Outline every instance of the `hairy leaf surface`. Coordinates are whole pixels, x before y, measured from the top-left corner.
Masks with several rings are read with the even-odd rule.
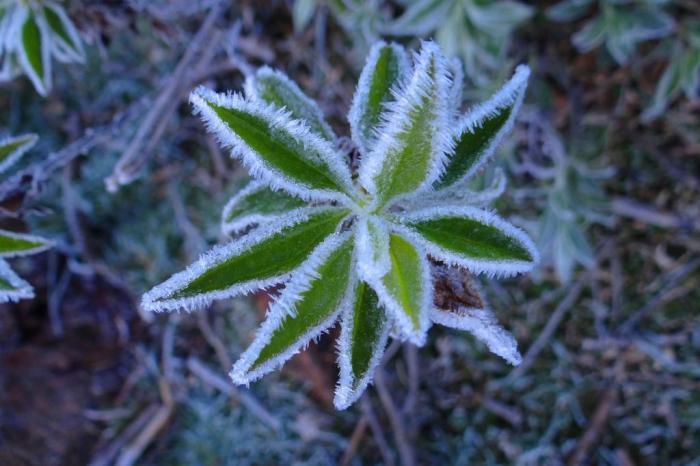
[[[314,253],[304,267],[308,272],[297,274],[283,291],[278,301],[273,304],[269,311],[269,316],[258,332],[255,340],[232,369],[231,376],[236,383],[247,383],[260,377],[283,363],[304,345],[330,327],[335,321],[341,309],[342,300],[347,300],[350,287],[353,243],[348,234],[331,238]]]
[[[530,270],[538,260],[538,253],[532,241],[521,231],[493,214],[477,208],[467,206],[456,208],[437,208],[416,212],[403,217],[403,222],[415,232],[432,256],[447,263],[464,266],[476,273],[484,272],[499,275],[509,275]]]
[[[387,44],[383,42],[379,42],[372,47],[360,77],[348,117],[351,126],[352,138],[363,153],[369,153],[374,146],[382,120],[382,115],[388,103],[394,100],[391,90],[396,90],[405,78],[410,66],[404,48],[397,44]]]
[[[45,250],[51,246],[51,242],[42,238],[31,235],[0,230],[0,257],[12,257],[31,254]]]
[[[328,142],[314,135],[303,122],[291,119],[288,112],[270,106],[248,101],[235,94],[228,95],[216,94],[200,87],[191,96],[190,100],[209,128],[224,144],[230,147],[241,157],[253,176],[263,179],[274,187],[284,189],[305,199],[325,199],[346,201],[355,192],[346,163]]]
[[[398,324],[405,337],[419,345],[423,345],[428,324],[427,313],[432,294],[429,267],[424,253],[402,235],[391,233],[389,252],[391,265],[389,270],[382,279],[374,280],[370,283],[377,293],[383,306],[391,313],[393,318]]]
[[[466,180],[479,170],[493,153],[503,138],[511,129],[525,93],[529,71],[526,66],[519,66],[512,79],[499,91],[486,102],[478,106],[466,115],[460,123],[453,137],[455,141],[454,150],[441,177],[435,184],[435,189],[443,189],[460,181]]]
[[[322,112],[316,103],[303,93],[297,84],[290,80],[283,72],[264,67],[257,70],[254,76],[249,77],[246,81],[246,92],[248,96],[279,108],[286,109],[294,119],[300,120],[307,124],[317,135],[331,142],[335,141],[335,135],[325,119]]]
[[[42,30],[41,23],[38,22],[35,14],[28,11],[21,26],[20,33],[20,58],[23,67],[35,88],[42,95],[46,95],[51,86],[51,72],[50,49],[49,40],[46,31]]]
[[[0,259],[0,303],[11,301],[16,301],[20,299],[30,299],[34,297],[34,293],[32,287],[26,282],[20,278],[13,272],[8,264],[2,259]]]
[[[52,44],[53,50],[59,60],[81,62],[85,61],[85,54],[81,38],[72,22],[68,17],[62,7],[51,2],[47,2],[43,9],[43,14],[47,24],[52,34]]]
[[[36,144],[38,137],[34,134],[27,134],[20,136],[7,138],[3,140],[0,140],[0,173],[5,171],[14,164],[32,147]]]
[[[306,205],[305,201],[291,196],[282,190],[273,190],[264,183],[252,182],[229,200],[222,213],[222,231],[227,234],[240,232],[252,226],[273,220],[288,212]]]
[[[228,244],[214,248],[183,272],[177,274],[145,295],[142,304],[147,309],[156,311],[165,309],[182,308],[190,309],[208,304],[211,300],[229,297],[280,282],[290,272],[300,266],[307,257],[323,240],[336,231],[349,211],[341,209],[301,209],[278,221],[259,228],[245,236]]]
[[[397,98],[397,102],[386,115],[388,124],[381,128],[381,137],[374,150],[361,165],[359,180],[368,192],[373,196],[375,209],[379,209],[398,196],[413,192],[430,185],[441,175],[445,162],[445,154],[450,151],[451,141],[449,134],[449,113],[447,109],[447,102],[450,85],[444,58],[434,44],[424,43],[412,78]]]
[[[390,325],[384,310],[380,308],[378,296],[368,284],[359,280],[355,286],[354,303],[346,308],[341,325],[341,332],[338,348],[340,372],[340,378],[334,401],[335,406],[339,409],[344,409],[359,398],[372,378],[372,373],[381,360],[387,342]]]

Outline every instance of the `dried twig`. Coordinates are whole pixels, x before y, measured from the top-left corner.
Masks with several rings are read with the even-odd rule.
[[[377,369],[376,371],[374,384],[383,408],[386,413],[391,425],[401,462],[402,466],[412,466],[416,463],[413,449],[406,433],[405,422],[398,410],[385,383],[382,369]]]
[[[238,401],[244,406],[258,419],[273,430],[278,431],[281,429],[281,422],[263,406],[251,395],[234,387],[231,383],[217,374],[196,358],[192,357],[187,360],[187,366],[190,371],[208,385],[217,389]]]
[[[508,375],[503,382],[507,384],[521,377],[531,366],[535,361],[540,352],[544,349],[568,311],[576,302],[587,284],[592,277],[593,273],[593,269],[589,269],[581,274],[576,282],[570,287],[568,292],[559,303],[550,317],[546,325],[533,343],[528,349],[520,365],[513,369]]]
[[[663,212],[651,206],[646,205],[632,199],[626,198],[616,198],[612,200],[611,207],[614,214],[634,219],[641,222],[665,228],[683,228],[691,232],[700,230],[700,220],[686,217],[676,214]]]
[[[202,54],[206,55],[205,48],[211,45],[214,32],[214,25],[223,10],[223,2],[218,2],[211,10],[196,33],[171,76],[167,80],[147,114],[139,124],[139,129],[117,163],[111,176],[105,180],[108,191],[115,192],[119,186],[127,184],[134,180],[146,162],[150,152],[147,148],[152,148],[165,127],[163,122],[176,106],[184,87],[189,87],[190,79],[185,78],[192,70],[194,61],[201,58]]]
[[[109,141],[115,137],[122,134],[124,129],[132,124],[134,120],[138,119],[150,102],[150,96],[145,96],[133,103],[125,110],[115,115],[111,122],[101,126],[87,129],[82,137],[58,151],[49,154],[44,160],[26,167],[0,183],[0,202],[29,189],[30,198],[37,196],[43,183],[52,177],[56,171],[62,168],[79,156],[85,154],[93,148]]]
[[[395,462],[394,456],[390,449],[383,431],[379,422],[374,413],[373,407],[368,395],[366,395],[361,398],[360,405],[363,414],[367,419],[375,441],[386,466],[394,466]]]
[[[620,326],[618,332],[623,335],[629,334],[636,324],[643,318],[650,314],[660,305],[666,301],[670,297],[675,294],[676,287],[689,275],[700,267],[700,257],[690,261],[681,267],[670,272],[666,283],[658,294],[648,301],[640,308],[631,314],[629,318]]]
[[[349,444],[343,455],[339,464],[342,466],[346,466],[350,464],[364,435],[365,431],[369,424],[368,419],[366,415],[362,415],[356,425],[351,436]]]
[[[605,391],[600,402],[596,408],[588,428],[582,437],[577,446],[568,463],[569,466],[579,466],[584,464],[592,447],[596,444],[605,426],[611,410],[615,404],[617,399],[617,386],[613,385]]]

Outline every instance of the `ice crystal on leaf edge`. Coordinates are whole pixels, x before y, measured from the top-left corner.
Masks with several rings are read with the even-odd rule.
[[[248,384],[282,365],[285,361],[340,321],[341,329],[337,344],[340,375],[334,401],[337,409],[345,409],[361,396],[379,363],[389,336],[423,345],[431,322],[470,332],[496,354],[515,365],[521,361],[514,338],[498,324],[491,310],[464,307],[440,310],[435,304],[431,259],[489,276],[506,276],[529,271],[540,258],[528,235],[483,207],[502,193],[506,182],[501,175],[483,193],[469,190],[466,183],[489,159],[506,133],[510,130],[525,93],[529,69],[519,65],[513,77],[492,98],[463,115],[459,115],[459,68],[447,60],[433,42],[424,42],[411,61],[401,45],[379,42],[373,46],[361,75],[349,116],[353,142],[363,155],[356,180],[318,106],[281,72],[264,67],[246,81],[245,96],[236,93],[218,94],[201,87],[193,92],[190,101],[210,132],[244,164],[256,180],[229,201],[222,216],[222,229],[235,237],[227,244],[215,247],[186,269],[145,294],[141,305],[149,311],[194,310],[218,299],[244,294],[281,283],[286,285],[273,302],[254,340],[230,372],[234,383]]]

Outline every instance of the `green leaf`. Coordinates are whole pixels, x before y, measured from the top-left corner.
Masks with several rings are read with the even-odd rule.
[[[388,337],[389,329],[389,322],[384,311],[379,305],[379,298],[371,287],[363,281],[358,281],[355,287],[354,304],[346,309],[342,322],[339,349],[340,380],[335,395],[334,404],[339,409],[344,409],[358,399],[371,379],[372,373],[381,360]]]
[[[316,0],[294,0],[292,15],[294,28],[297,33],[303,31],[309,23],[316,9]]]
[[[450,264],[463,266],[475,273],[485,272],[492,274],[512,274],[530,270],[538,259],[537,251],[531,240],[521,231],[491,213],[477,208],[464,206],[456,208],[443,208],[439,207],[409,214],[402,217],[403,222],[418,233],[429,253],[434,257]]]
[[[322,112],[316,103],[303,93],[300,88],[283,73],[264,66],[257,70],[254,76],[250,77],[246,83],[246,94],[251,97],[259,99],[278,108],[283,108],[290,112],[291,116],[306,123],[317,135],[331,142],[337,138],[325,120]]]
[[[404,13],[390,26],[389,33],[396,35],[412,35],[421,36],[426,35],[441,25],[452,6],[453,2],[444,0],[419,0],[410,2]]]
[[[605,39],[607,28],[606,20],[603,16],[598,16],[587,23],[577,32],[571,36],[572,43],[576,46],[578,50],[585,53],[592,50],[602,44]]]
[[[363,153],[368,153],[373,148],[387,103],[393,101],[392,89],[397,89],[400,83],[404,80],[409,68],[408,60],[404,48],[397,44],[387,44],[383,42],[379,42],[372,47],[360,77],[348,118],[351,126],[352,138]]]
[[[488,100],[467,114],[459,124],[454,137],[455,145],[441,177],[434,185],[434,189],[441,190],[460,182],[464,182],[475,174],[493,154],[496,148],[512,127],[524,97],[530,72],[527,66],[519,66],[510,80],[496,93]]]
[[[425,340],[425,333],[429,324],[427,314],[432,298],[432,291],[429,266],[422,252],[417,249],[415,245],[399,234],[390,234],[390,241],[389,252],[391,267],[382,279],[370,282],[385,309],[390,312],[405,336],[418,345],[422,345]]]
[[[268,313],[269,316],[258,332],[255,340],[234,366],[231,375],[236,383],[247,383],[274,369],[288,359],[302,346],[330,327],[335,321],[340,311],[342,301],[348,294],[351,277],[353,242],[349,235],[344,235],[344,239],[330,242],[331,250],[322,252],[318,266],[313,268],[313,272],[297,275],[283,291],[278,301],[273,304]]]
[[[19,160],[23,154],[36,144],[38,137],[34,134],[27,134],[25,135],[9,138],[0,141],[0,173],[5,171]]]
[[[346,163],[328,142],[309,133],[306,127],[291,119],[283,112],[257,102],[247,101],[237,94],[227,95],[217,94],[200,87],[191,96],[191,100],[211,131],[217,135],[223,144],[229,146],[241,157],[253,176],[265,178],[273,187],[284,189],[305,199],[322,199],[343,200],[354,192],[349,169]]]
[[[53,244],[48,240],[31,235],[0,230],[0,257],[10,257],[33,254],[45,250]]]
[[[49,3],[44,6],[43,10],[43,14],[49,29],[54,33],[52,43],[54,48],[54,52],[60,60],[69,61],[75,61],[80,62],[84,61],[84,52],[82,42],[75,27],[72,22],[68,17],[62,7]]]
[[[547,17],[555,21],[564,22],[574,21],[583,17],[590,7],[592,0],[563,0],[546,10]]]
[[[292,210],[303,207],[307,204],[302,200],[279,190],[273,190],[264,183],[252,182],[233,197],[224,208],[222,216],[222,229],[225,234],[237,233],[255,225],[271,221]]]
[[[32,287],[25,281],[18,277],[4,260],[0,259],[0,303],[11,301],[13,302],[22,299],[30,299],[34,297],[34,293]]]
[[[483,118],[480,126],[465,130],[458,136],[454,154],[450,159],[443,175],[439,181],[435,183],[435,189],[443,189],[459,181],[476,166],[482,155],[498,133],[507,123],[512,113],[513,106],[506,106],[496,110],[493,114]]]
[[[394,106],[386,117],[389,123],[383,130],[382,138],[368,158],[361,163],[359,179],[362,185],[374,198],[374,209],[379,210],[392,200],[404,194],[410,193],[430,185],[439,176],[444,164],[444,158],[449,147],[449,113],[447,109],[447,97],[449,93],[449,81],[444,58],[436,44],[424,43],[414,74]]]
[[[24,69],[39,94],[46,95],[51,86],[50,77],[50,60],[49,51],[50,47],[48,43],[47,35],[42,31],[35,15],[30,12],[23,21],[20,32],[20,58]]]
[[[280,282],[290,272],[297,268],[320,243],[337,229],[350,211],[344,209],[329,208],[325,209],[312,209],[258,228],[250,233],[228,244],[214,248],[183,272],[175,275],[165,282],[144,295],[142,304],[145,309],[157,311],[167,309],[200,307],[216,299],[229,297]]]

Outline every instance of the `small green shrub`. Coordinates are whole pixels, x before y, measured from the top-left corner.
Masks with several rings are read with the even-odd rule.
[[[467,190],[466,183],[487,162],[506,133],[511,129],[525,93],[529,70],[521,65],[511,80],[490,99],[463,116],[459,112],[461,82],[453,80],[448,61],[434,42],[425,42],[412,64],[402,46],[380,43],[373,46],[359,81],[349,115],[352,139],[361,155],[358,172],[352,173],[348,159],[318,107],[282,73],[264,67],[246,81],[246,97],[235,93],[218,94],[201,87],[193,92],[190,100],[210,131],[243,162],[258,181],[236,195],[224,209],[223,229],[238,236],[227,244],[212,249],[191,266],[145,294],[141,305],[151,311],[200,308],[217,299],[227,298],[285,282],[284,290],[274,301],[253,343],[235,364],[230,375],[236,383],[246,384],[277,368],[301,348],[340,321],[342,326],[337,349],[341,376],[334,400],[339,410],[350,405],[362,394],[380,360],[389,335],[421,345],[432,322],[471,331],[495,352],[516,365],[520,359],[514,339],[497,324],[490,310],[466,308],[439,309],[435,306],[430,256],[433,260],[493,276],[505,276],[530,271],[539,257],[533,242],[521,231],[482,207],[485,197]]]
[[[38,93],[45,96],[52,88],[51,61],[52,57],[64,63],[76,62],[83,63],[85,59],[85,54],[82,40],[75,27],[62,6],[52,1],[37,0],[33,1],[18,1],[2,0],[0,4],[0,82],[10,80],[23,73],[29,78]]]

